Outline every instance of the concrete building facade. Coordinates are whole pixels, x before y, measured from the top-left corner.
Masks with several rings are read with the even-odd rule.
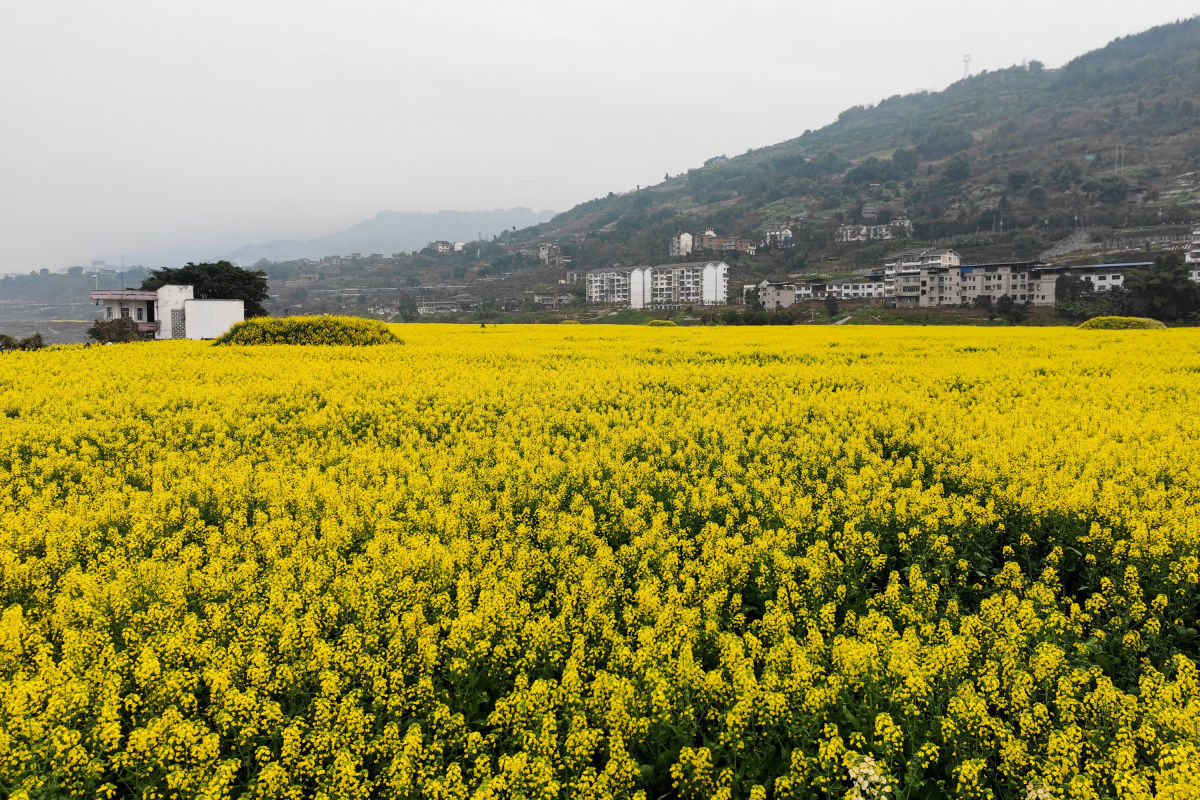
[[[139,333],[153,339],[206,339],[218,337],[235,323],[244,319],[244,302],[240,300],[196,300],[192,286],[167,284],[156,290],[97,290],[90,293],[91,298],[100,309],[99,319],[109,321],[121,318],[131,319],[135,322]]]
[[[727,302],[728,288],[728,266],[725,262],[709,261],[622,268],[607,268],[589,271],[586,277],[586,297],[588,302],[624,305],[634,309],[680,307],[694,305],[722,305]]]

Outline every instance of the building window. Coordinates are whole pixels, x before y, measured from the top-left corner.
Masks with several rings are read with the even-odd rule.
[[[106,306],[106,318],[110,320],[114,318],[114,310],[112,306]]]
[[[122,306],[121,311],[121,318],[129,318],[130,314],[130,309]]]
[[[143,321],[144,309],[140,308],[140,307],[136,309],[136,320],[140,322]]]

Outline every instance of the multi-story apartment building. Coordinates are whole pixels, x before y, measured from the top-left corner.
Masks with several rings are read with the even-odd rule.
[[[724,305],[728,300],[728,263],[715,261],[657,265],[648,267],[608,268],[587,272],[586,295],[588,302],[619,304],[635,308],[657,307],[662,308],[695,305]]]
[[[1036,291],[1034,270],[1044,264],[1038,261],[1031,261],[925,268],[921,270],[917,305],[927,307],[947,305],[954,306],[975,304],[981,297],[988,296],[993,302],[1006,295],[1018,303],[1033,302]]]
[[[1200,226],[1193,228],[1191,236],[1191,242],[1185,256],[1185,263],[1189,265],[1200,265]],[[1195,270],[1189,270],[1189,276],[1195,281],[1200,274]]]
[[[585,277],[585,295],[588,302],[603,303],[621,305],[628,305],[630,301],[630,282],[631,274],[635,268],[611,267],[588,271]]]

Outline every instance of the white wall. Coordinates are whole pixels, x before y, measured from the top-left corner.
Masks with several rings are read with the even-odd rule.
[[[189,285],[173,285],[169,284],[161,287],[156,291],[157,299],[155,303],[155,319],[159,321],[160,327],[156,335],[157,339],[173,339],[171,311],[183,309],[185,303],[193,298],[193,287]]]
[[[212,339],[224,334],[234,323],[244,320],[244,302],[240,300],[185,300],[184,308],[187,339]]]
[[[652,301],[651,278],[651,268],[634,268],[630,274],[630,308],[637,309],[645,308]]]
[[[723,262],[706,264],[703,268],[702,275],[702,303],[713,305],[724,305],[727,301],[728,265]]]

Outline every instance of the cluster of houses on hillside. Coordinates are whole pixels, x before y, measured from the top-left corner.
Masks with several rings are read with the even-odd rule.
[[[964,264],[960,255],[952,249],[928,249],[900,252],[884,260],[882,268],[863,274],[837,278],[799,276],[743,286],[743,297],[756,290],[759,303],[768,311],[785,309],[801,301],[860,300],[901,307],[922,307],[975,305],[1009,296],[1015,303],[1036,306],[1055,306],[1058,279],[1064,275],[1082,280],[1098,293],[1123,286],[1127,272],[1154,264],[1150,261],[1096,264],[1076,266],[1053,266],[1040,261]],[[723,261],[699,261],[651,266],[609,267],[588,271],[584,276],[587,302],[621,305],[637,309],[727,304],[729,265]],[[1189,278],[1200,283],[1200,226],[1192,232],[1192,240],[1185,257]]]
[[[745,289],[758,289],[758,301],[769,311],[785,309],[797,302],[833,299],[874,301],[898,307],[964,306],[997,301],[1006,295],[1016,303],[1034,306],[1055,306],[1057,278],[1064,275],[1076,277],[1089,283],[1096,292],[1121,287],[1126,271],[1150,266],[1152,262],[1109,263],[1070,267],[1051,266],[1039,261],[972,264],[963,264],[955,250],[907,252],[887,260],[883,270],[868,275],[839,278],[801,278],[785,281],[765,281]]]
[[[696,234],[685,232],[678,232],[671,239],[668,252],[670,257],[681,257],[700,252],[740,252],[752,255],[762,248],[781,246],[787,247],[792,245],[792,231],[788,228],[780,228],[764,232],[762,240],[755,242],[738,237],[726,237],[709,230]]]
[[[428,243],[425,249],[433,251],[438,254],[447,254],[453,252],[460,252],[465,249],[466,243],[462,241],[458,241],[436,240]]]
[[[1146,261],[1067,266],[1052,266],[1040,261],[963,264],[958,252],[949,249],[907,251],[886,259],[882,269],[865,275],[837,278],[798,277],[784,281],[767,281],[744,287],[745,292],[757,289],[759,303],[768,311],[784,309],[798,302],[834,299],[875,301],[898,307],[962,306],[993,302],[1007,295],[1016,303],[1034,306],[1055,306],[1059,299],[1056,295],[1058,279],[1064,276],[1076,278],[1088,284],[1093,292],[1103,292],[1122,287],[1129,271],[1153,266],[1153,262]],[[1189,278],[1200,283],[1200,229],[1196,230],[1192,247],[1187,256]]]
[[[835,233],[835,241],[839,243],[864,242],[907,238],[913,236],[913,223],[904,217],[888,223],[867,225],[849,224],[840,226]]]

